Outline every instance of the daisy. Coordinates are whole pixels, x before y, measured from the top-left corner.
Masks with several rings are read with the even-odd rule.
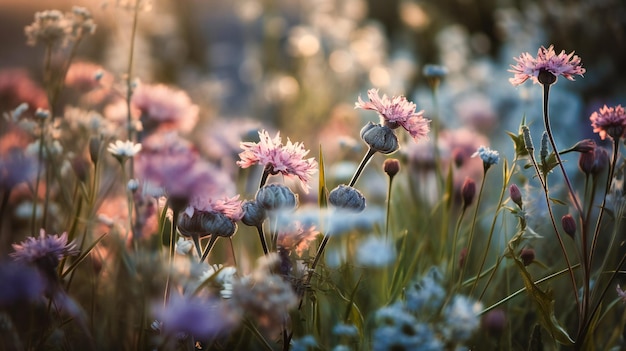
[[[408,100],[403,96],[396,96],[389,98],[385,95],[380,97],[377,89],[370,89],[367,94],[370,101],[366,102],[362,100],[360,96],[355,104],[355,108],[359,108],[363,109],[376,111],[381,118],[381,123],[392,129],[395,129],[401,126],[408,131],[415,141],[426,138],[429,131],[429,121],[423,117],[424,111],[416,112],[416,105]]]
[[[107,150],[114,156],[117,158],[129,158],[135,156],[140,150],[141,152],[142,145],[138,143],[136,144],[129,140],[125,141],[117,140],[117,141],[110,143]]]

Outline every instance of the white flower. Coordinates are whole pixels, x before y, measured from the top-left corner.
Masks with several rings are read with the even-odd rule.
[[[136,155],[140,151],[142,147],[139,143],[136,144],[131,141],[124,141],[118,140],[113,143],[110,143],[107,150],[114,156],[118,158],[123,158],[132,157]]]
[[[184,238],[180,237],[179,238],[175,246],[175,250],[177,254],[182,255],[187,255],[191,250],[193,246],[193,244],[191,240],[185,240]]]
[[[361,242],[357,250],[356,258],[358,263],[370,267],[384,267],[394,262],[396,257],[396,253],[394,249],[386,239],[374,236],[370,236],[362,242]]]

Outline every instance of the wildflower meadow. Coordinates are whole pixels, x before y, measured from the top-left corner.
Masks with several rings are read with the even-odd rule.
[[[0,350],[290,350],[294,351],[626,350],[626,185],[625,180],[626,78],[620,70],[626,57],[626,6],[618,1],[513,1],[239,0],[227,1],[112,0],[1,5],[16,17],[2,21],[19,29],[12,40],[4,40],[0,68]]]

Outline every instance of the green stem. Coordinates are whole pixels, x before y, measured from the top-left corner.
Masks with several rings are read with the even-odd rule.
[[[393,177],[394,176],[390,176],[388,185],[386,203],[386,209],[385,230],[385,239],[388,239],[389,233],[390,212],[391,196]]]
[[[377,152],[371,148],[370,147],[360,163],[351,180],[349,184],[350,187],[353,187],[357,181],[364,168],[373,155]]]
[[[262,224],[258,224],[256,227],[258,232],[261,244],[263,249],[264,255],[268,255],[269,252],[267,244],[264,233]]]
[[[212,234],[210,237],[210,238],[209,242],[205,248],[201,258],[200,260],[201,264],[208,256],[212,250],[214,246],[214,245],[219,237],[219,236]]]
[[[476,226],[478,212],[480,207],[481,202],[484,188],[487,171],[488,170],[484,168],[483,177],[481,181],[481,185],[477,200],[476,205],[473,216],[472,221],[467,248],[467,260],[469,260]],[[467,266],[467,263],[461,267],[461,271],[459,276],[457,285],[457,289],[460,288],[460,285]]]

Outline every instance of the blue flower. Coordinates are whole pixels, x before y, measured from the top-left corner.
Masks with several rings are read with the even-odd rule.
[[[481,158],[483,162],[485,169],[486,169],[492,165],[497,164],[499,161],[499,153],[496,151],[484,146],[480,146],[477,150],[472,156],[472,157],[476,157],[477,156]]]

